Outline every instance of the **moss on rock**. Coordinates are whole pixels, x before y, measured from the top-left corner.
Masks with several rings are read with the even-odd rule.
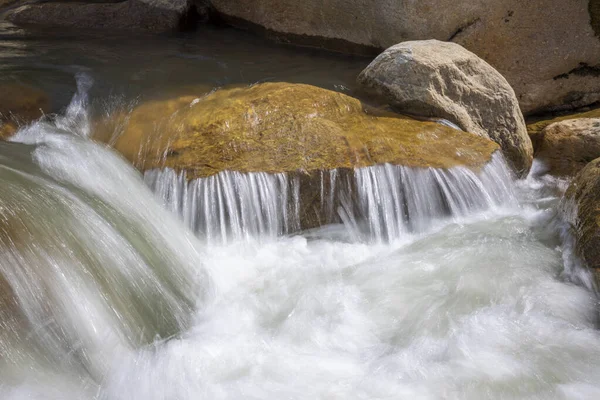
[[[545,163],[549,173],[556,176],[571,177],[575,175],[589,163],[600,156],[600,118],[581,118],[561,121],[548,125],[542,132],[536,157]]]
[[[485,164],[499,147],[492,141],[433,122],[420,121],[395,114],[370,109],[358,100],[343,94],[303,84],[265,83],[243,88],[223,89],[200,98],[190,96],[169,100],[153,101],[141,105],[132,112],[123,131],[114,142],[115,147],[138,167],[143,170],[159,167],[168,167],[178,170],[187,170],[189,178],[210,176],[223,170],[279,172],[328,170],[335,168],[352,168],[384,163],[421,167],[447,168],[460,165],[476,169]]]

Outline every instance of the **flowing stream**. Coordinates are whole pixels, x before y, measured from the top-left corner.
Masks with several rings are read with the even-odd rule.
[[[0,142],[0,399],[177,399],[600,399],[600,336],[597,326],[597,300],[589,273],[579,267],[555,210],[562,183],[532,173],[526,180],[514,180],[500,156],[478,173],[460,168],[449,170],[415,169],[385,165],[356,170],[351,185],[334,170],[322,173],[322,206],[331,216],[331,223],[315,230],[298,231],[295,178],[284,175],[226,173],[190,182],[171,170],[140,173],[109,148],[90,139],[90,80],[79,74],[79,90],[62,114],[22,128],[11,142]],[[350,185],[357,191],[358,206],[343,206]]]

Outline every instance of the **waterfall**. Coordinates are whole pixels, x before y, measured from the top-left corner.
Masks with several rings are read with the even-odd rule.
[[[40,121],[22,129],[11,142],[0,142],[0,399],[14,400],[317,399],[447,398],[599,399],[600,353],[596,295],[573,282],[592,282],[589,274],[576,276],[568,261],[570,249],[561,243],[553,215],[557,196],[540,180],[516,181],[499,153],[478,171],[460,167],[441,169],[380,165],[364,168],[272,174],[225,171],[210,177],[188,180],[186,174],[167,169],[147,171],[143,176],[110,148],[91,140],[86,92],[90,81],[83,80],[66,115]]]
[[[171,169],[147,171],[144,176],[145,181],[161,199],[169,210],[178,214],[192,231],[203,234],[208,238],[226,242],[230,239],[239,238],[249,238],[257,236],[267,236],[274,237],[298,229],[299,223],[297,206],[299,201],[297,180],[288,178],[287,174],[243,173],[232,171],[226,171],[210,177],[187,181],[185,172],[177,173]]]
[[[0,332],[0,365],[0,390],[4,382],[18,382],[23,376],[56,381],[53,387],[59,387],[65,379],[79,379],[91,389],[102,380],[116,358],[179,335],[190,326],[194,310],[209,301],[211,293],[211,279],[203,266],[202,245],[173,216],[158,204],[136,170],[108,148],[85,138],[85,120],[75,108],[70,108],[73,112],[53,123],[40,121],[22,130],[15,139],[31,143],[0,142]],[[57,377],[47,377],[50,369]],[[71,130],[84,130],[81,136]],[[87,397],[80,393],[75,398]]]
[[[225,171],[209,177],[187,180],[185,170],[178,173],[169,168],[146,171],[144,180],[169,210],[178,214],[190,229],[209,240],[224,242],[228,240],[261,236],[273,237],[300,231],[307,216],[316,217],[319,224],[343,223],[357,236],[378,241],[390,241],[400,238],[403,234],[426,231],[433,221],[448,217],[463,217],[475,212],[496,207],[509,207],[516,204],[512,174],[500,154],[495,154],[490,162],[477,172],[464,167],[456,167],[448,169],[416,168],[386,164],[348,170],[320,171],[312,174],[290,173],[271,174],[262,172],[248,173]],[[302,197],[300,193],[315,193],[318,199],[310,203]]]

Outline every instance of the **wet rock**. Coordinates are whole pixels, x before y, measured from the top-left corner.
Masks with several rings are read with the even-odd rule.
[[[465,130],[493,140],[501,146],[503,152],[521,176],[528,172],[532,162],[533,150],[518,103],[513,90],[506,80],[493,68],[483,60],[457,44],[434,40],[405,42],[391,47],[377,57],[358,77],[358,82],[365,91],[384,99],[400,111],[422,116],[444,118],[456,124]]]
[[[334,221],[337,208],[324,208],[321,193],[331,193],[338,205],[341,195],[329,185],[328,170],[337,169],[338,179],[352,192],[354,168],[386,163],[416,167],[448,168],[461,165],[478,171],[499,147],[490,140],[436,123],[416,120],[396,114],[369,108],[356,99],[343,94],[303,84],[265,83],[249,87],[223,89],[202,97],[191,96],[148,102],[139,106],[117,126],[124,126],[111,136],[96,130],[96,135],[111,143],[141,170],[169,167],[177,171],[185,171],[188,179],[208,177],[223,171],[287,173],[290,183],[298,182],[299,228],[306,229]],[[347,198],[347,204],[356,203],[355,199]]]
[[[544,128],[541,134],[539,147],[535,156],[545,163],[548,173],[558,176],[572,176],[576,174],[589,163],[600,156],[600,118],[582,118],[578,119],[571,119],[553,123]]]
[[[0,84],[0,139],[5,139],[15,133],[19,125],[26,124],[38,119],[45,113],[50,112],[50,103],[49,98],[45,92],[37,88],[27,85],[12,83]]]
[[[529,113],[578,107],[600,100],[600,42],[599,25],[600,3],[596,0],[547,0],[542,7],[538,2],[511,0],[490,1],[486,0],[430,0],[410,1],[382,0],[375,3],[364,0],[309,0],[300,2],[292,0],[212,0],[213,7],[227,22],[240,27],[255,30],[281,41],[328,48],[340,51],[376,54],[388,47],[404,41],[433,39],[456,42],[483,58],[501,73],[514,88],[524,113]]]
[[[190,0],[132,0],[118,1],[63,2],[48,2],[25,5],[9,12],[6,18],[15,24],[24,25],[50,26],[83,29],[101,29],[122,30],[146,32],[162,32],[176,30],[185,27],[189,20],[195,18],[196,8]]]
[[[143,103],[132,112],[123,131],[114,142],[116,148],[143,170],[158,167],[168,167],[178,170],[187,170],[189,177],[209,176],[224,170],[277,172],[326,170],[336,168],[350,168],[386,163],[419,167],[447,168],[462,165],[476,169],[487,163],[497,146],[489,140],[433,122],[419,121],[392,113],[370,109],[358,100],[343,94],[303,84],[265,83],[249,87],[220,90],[200,98],[189,96],[168,100]]]
[[[590,163],[578,173],[569,186],[561,205],[561,211],[564,219],[571,225],[576,241],[576,251],[588,266],[594,270],[597,284],[600,284],[600,157]]]

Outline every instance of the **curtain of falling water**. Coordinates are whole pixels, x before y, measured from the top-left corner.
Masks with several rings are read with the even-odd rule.
[[[315,211],[326,216],[324,223],[335,223],[343,221],[354,236],[383,241],[395,240],[408,232],[423,232],[437,219],[448,217],[463,217],[471,213],[496,207],[510,207],[516,204],[511,174],[501,156],[496,153],[490,163],[477,173],[463,167],[457,167],[446,170],[415,168],[387,165],[360,168],[352,171],[352,183],[336,171],[323,171],[318,174],[320,188],[327,186],[329,190],[319,192],[321,210]],[[266,236],[272,237],[297,231],[300,226],[300,180],[297,175],[258,173],[244,173],[225,171],[207,178],[199,178],[188,182],[184,172],[178,173],[170,169],[146,171],[144,179],[169,210],[179,214],[188,227],[209,240],[225,242],[232,239]]]

